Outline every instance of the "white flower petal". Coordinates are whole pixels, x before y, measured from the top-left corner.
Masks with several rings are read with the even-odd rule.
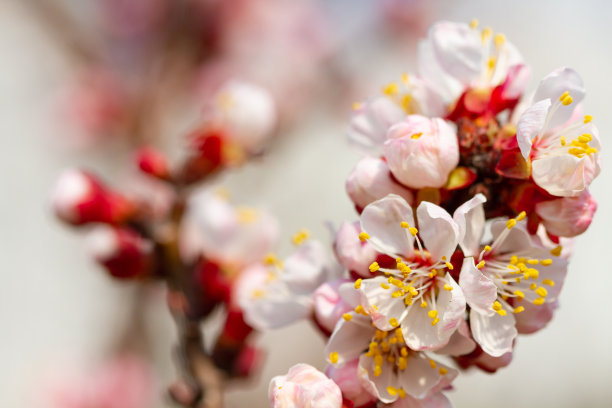
[[[387,407],[390,408],[453,408],[453,406],[449,399],[441,392],[430,395],[423,399],[417,399],[412,397],[408,395],[404,398],[399,399]]]
[[[566,197],[571,197],[580,195],[590,184],[595,177],[599,174],[600,169],[596,154],[585,156],[580,158],[570,154],[561,154],[563,155],[547,156],[532,161],[532,176],[537,185],[541,187],[552,195]]]
[[[465,256],[476,256],[479,254],[480,244],[485,228],[485,217],[483,205],[486,201],[486,197],[479,193],[471,199],[463,204],[454,211],[453,218],[459,229],[459,244]]]
[[[361,286],[360,290],[363,295],[363,305],[370,314],[373,323],[379,330],[392,330],[393,326],[390,325],[389,321],[392,317],[399,321],[406,307],[402,297],[394,298],[392,296],[394,289],[385,289],[380,285],[389,283],[385,277],[379,276],[379,277],[363,280]]]
[[[459,283],[465,296],[467,302],[473,310],[477,311],[481,314],[490,315],[495,313],[492,309],[493,304],[497,298],[497,286],[477,268],[474,263],[474,259],[470,257],[464,259],[459,279]]]
[[[568,105],[560,105],[558,109],[550,121],[548,127],[551,128],[558,126],[566,122],[571,116],[576,106],[581,102],[584,97],[586,92],[583,85],[583,82],[578,73],[571,68],[563,67],[555,70],[542,79],[535,93],[533,100],[537,102],[546,99],[550,99],[553,103],[558,100],[563,93],[567,91],[574,101]]]
[[[517,125],[517,133],[516,135],[519,147],[524,158],[528,159],[531,151],[533,139],[541,133],[545,124],[551,104],[551,99],[545,99],[539,101],[528,108],[521,116]]]
[[[414,239],[407,229],[403,228],[399,223],[406,222],[414,227],[414,222],[413,213],[411,208],[404,199],[394,194],[391,194],[386,197],[376,201],[365,207],[361,215],[361,229],[370,236],[369,243],[382,253],[409,256],[413,253]]]
[[[363,352],[367,350],[369,344],[376,331],[372,326],[369,317],[350,312],[352,319],[348,321],[340,318],[325,348],[325,355],[328,356],[332,353],[338,353],[338,365],[350,361],[360,356]]]
[[[386,97],[379,97],[365,103],[355,111],[351,119],[348,135],[350,144],[357,148],[362,153],[369,156],[380,156],[382,153],[382,145],[386,138],[387,131],[390,126],[402,120],[405,114],[401,108],[390,99]]]
[[[462,320],[457,330],[453,334],[449,340],[448,344],[440,349],[436,350],[436,354],[442,355],[459,356],[465,355],[471,353],[476,347],[476,343],[472,339],[469,327],[466,321]]]
[[[476,341],[486,353],[494,357],[498,357],[508,352],[512,351],[513,342],[517,335],[514,314],[510,310],[504,317],[495,312],[493,315],[484,315],[472,309],[470,313],[470,322],[472,334]]]
[[[293,293],[300,294],[309,294],[313,292],[326,280],[331,277],[329,262],[326,251],[322,244],[317,241],[308,241],[296,249],[296,251],[285,260],[281,279],[290,289]]]
[[[430,252],[433,259],[437,261],[445,257],[449,261],[457,246],[459,235],[459,228],[450,215],[442,208],[430,202],[422,201],[417,210],[417,215],[419,226],[419,234],[423,241],[425,247]]]
[[[399,385],[411,396],[418,399],[422,399],[432,392],[449,385],[458,374],[457,370],[436,361],[433,369],[429,358],[423,353],[419,353],[408,356],[406,369],[398,372]],[[441,375],[439,370],[443,368],[446,370],[447,374]]]

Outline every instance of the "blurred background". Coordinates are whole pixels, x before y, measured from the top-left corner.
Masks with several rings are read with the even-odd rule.
[[[344,188],[344,180],[359,157],[346,144],[345,132],[352,103],[378,92],[381,85],[415,69],[416,45],[430,24],[441,19],[468,22],[474,18],[502,33],[517,46],[532,69],[531,90],[540,78],[559,66],[569,65],[582,75],[587,89],[585,112],[593,115],[603,137],[603,172],[590,191],[600,204],[594,223],[577,242],[558,313],[546,330],[519,339],[512,364],[493,375],[472,371],[460,375],[449,395],[457,407],[608,407],[612,405],[612,308],[610,300],[612,272],[606,260],[611,249],[612,177],[606,166],[612,159],[606,136],[612,125],[608,96],[612,95],[612,25],[612,4],[606,1],[499,1],[423,0],[369,1],[363,0],[261,1],[272,4],[257,11],[258,18],[222,22],[229,27],[221,41],[218,33],[201,33],[222,56],[213,64],[169,66],[147,56],[159,54],[147,39],[165,19],[163,1],[150,1],[149,7],[134,7],[129,17],[112,15],[120,0],[2,0],[0,6],[0,156],[2,285],[0,291],[0,407],[44,406],[44,385],[64,369],[85,370],[105,356],[129,321],[138,290],[135,284],[114,281],[95,266],[86,253],[82,235],[56,221],[51,211],[49,195],[55,179],[64,167],[86,164],[114,185],[130,185],[130,150],[144,139],[172,153],[195,122],[211,88],[223,77],[241,74],[272,88],[276,97],[286,102],[279,132],[265,156],[223,175],[218,182],[229,190],[235,203],[265,207],[281,221],[283,239],[277,253],[288,254],[291,234],[304,226],[325,242],[331,242],[325,223],[357,219]],[[267,352],[265,364],[257,378],[230,386],[227,407],[266,407],[268,381],[300,361],[324,368],[323,340],[308,323],[303,323],[257,337]],[[75,107],[65,107],[65,99],[74,100],[80,85],[107,91],[113,87],[98,71],[91,80],[91,68],[100,58],[125,75],[128,93],[146,95],[129,109],[142,109],[140,123],[122,124],[113,137],[85,138],[82,124],[73,124]],[[176,332],[165,304],[162,286],[147,295],[143,326],[159,392],[153,407],[170,406],[161,393],[175,374],[170,351]],[[171,83],[156,96],[141,92],[159,81],[164,70],[177,70],[179,77],[190,75],[192,94],[176,93]],[[92,113],[87,129],[102,134],[98,117]],[[202,12],[208,25],[221,20],[210,8]],[[168,44],[169,53],[181,53],[181,37]],[[83,75],[89,78],[85,85],[70,83]],[[227,6],[222,17],[231,20],[234,10]],[[104,112],[114,115],[111,102]]]

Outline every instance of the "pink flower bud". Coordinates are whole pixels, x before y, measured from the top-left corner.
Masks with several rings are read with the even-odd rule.
[[[341,408],[342,404],[342,395],[339,386],[312,366],[305,364],[298,364],[290,368],[287,375],[274,377],[270,383],[268,392],[271,405],[274,408]]]
[[[413,200],[413,196],[411,191],[394,181],[388,166],[384,161],[378,158],[366,157],[361,159],[353,169],[346,182],[346,189],[349,196],[359,211],[372,202],[393,193],[404,197],[410,204]]]
[[[351,281],[348,279],[338,279],[323,284],[317,288],[313,295],[314,307],[314,316],[318,325],[329,334],[333,331],[336,324],[343,314],[353,309],[343,301],[338,291],[339,287],[343,284]]]
[[[358,408],[366,405],[376,400],[376,397],[370,394],[367,390],[362,387],[362,380],[358,375],[359,358],[340,365],[329,365],[326,370],[327,376],[333,380],[340,388],[344,398],[352,402],[354,408]]]
[[[133,210],[132,204],[124,197],[106,187],[93,175],[81,170],[71,169],[61,174],[53,192],[52,203],[56,214],[62,221],[74,225],[80,225],[97,222],[101,223],[114,224],[122,222],[132,214]]]
[[[410,115],[402,122],[395,125],[389,130],[384,147],[384,152],[389,168],[398,181],[411,188],[419,189],[427,187],[438,188],[446,184],[449,174],[457,165],[459,161],[459,152],[457,138],[455,130],[449,123],[439,118],[430,119],[420,115]]]
[[[146,275],[150,271],[152,260],[152,254],[153,246],[151,242],[145,239],[131,229],[106,226],[100,226],[92,232],[88,239],[89,249],[92,255],[97,262],[105,267],[112,276],[119,278],[132,278]]]
[[[170,176],[169,165],[165,156],[157,150],[150,147],[146,147],[139,150],[136,155],[136,161],[139,168],[142,172],[149,175],[166,181]]]
[[[343,223],[337,232],[334,245],[335,254],[339,262],[350,271],[364,277],[371,277],[372,275],[369,269],[369,265],[376,260],[378,254],[374,248],[366,241],[362,241],[359,236],[361,230],[358,222],[354,223]]]
[[[542,218],[542,222],[548,233],[556,236],[569,237],[573,237],[582,234],[588,228],[597,209],[597,203],[586,189],[579,196],[573,197],[566,197],[538,203],[535,208],[536,213]]]

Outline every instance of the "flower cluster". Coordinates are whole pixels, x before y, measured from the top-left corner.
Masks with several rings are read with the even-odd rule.
[[[381,95],[355,105],[348,136],[351,143],[365,153],[348,178],[345,188],[360,215],[360,223],[346,223],[337,230],[333,251],[345,272],[331,275],[334,279],[321,283],[323,266],[316,275],[303,264],[304,275],[296,277],[297,264],[266,282],[266,291],[282,286],[287,300],[297,301],[292,289],[299,280],[300,294],[312,311],[288,316],[289,307],[277,303],[280,295],[252,297],[257,306],[246,311],[246,319],[267,308],[265,327],[276,327],[301,317],[311,317],[329,339],[326,346],[328,373],[342,391],[343,404],[333,391],[319,406],[369,407],[387,403],[394,407],[446,407],[452,405],[444,394],[460,371],[473,365],[491,373],[510,363],[518,335],[540,331],[552,318],[567,271],[570,240],[587,230],[597,206],[587,189],[599,172],[599,136],[591,116],[580,113],[585,91],[579,75],[570,68],[560,68],[543,78],[532,95],[524,95],[529,70],[516,48],[502,35],[473,21],[470,25],[447,22],[436,23],[419,46],[418,75],[404,74],[399,81],[384,85]],[[296,396],[290,405],[275,387],[277,380],[270,386],[273,406],[304,406]],[[316,394],[316,385],[308,386],[309,394]],[[323,378],[319,387],[329,387]]]

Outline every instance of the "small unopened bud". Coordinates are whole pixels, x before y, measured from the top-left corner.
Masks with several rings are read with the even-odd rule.
[[[146,147],[139,150],[136,155],[136,162],[140,170],[146,174],[164,180],[169,179],[170,175],[168,162],[165,156],[160,152],[150,147]]]
[[[287,375],[274,377],[270,383],[268,392],[271,405],[274,408],[304,408],[309,407],[340,408],[342,405],[342,395],[340,389],[336,383],[328,378],[312,366],[305,364],[298,364],[290,368]]]
[[[57,182],[53,193],[52,202],[55,213],[62,221],[74,225],[81,225],[89,223],[99,223],[116,224],[124,221],[130,216],[133,210],[133,206],[126,198],[104,186],[96,177],[87,172],[76,169],[70,169],[61,174]]]
[[[145,276],[151,270],[152,264],[152,256],[153,244],[132,230],[127,228],[119,228],[107,226],[100,226],[91,232],[91,234],[88,238],[88,243],[89,251],[97,262],[105,267],[110,274],[117,278],[132,278]]]
[[[212,129],[202,129],[192,135],[191,148],[189,156],[186,160],[181,170],[179,177],[182,182],[187,183],[193,183],[199,181],[209,175],[220,169],[224,164],[224,149],[226,145],[226,137],[223,132]]]

